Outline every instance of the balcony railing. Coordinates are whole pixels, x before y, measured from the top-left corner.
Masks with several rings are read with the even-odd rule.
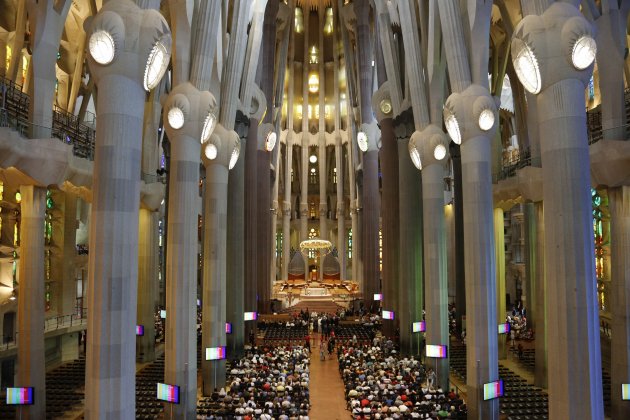
[[[93,160],[94,154],[95,129],[90,126],[79,121],[78,117],[56,107],[53,111],[52,127],[40,127],[30,123],[28,117],[30,102],[30,97],[22,91],[22,87],[7,79],[0,79],[0,127],[10,127],[19,132],[22,136],[28,137],[31,128],[42,128],[51,130],[51,136],[73,146],[73,154],[78,157]]]
[[[83,308],[80,314],[76,313],[58,316],[46,319],[44,322],[44,331],[45,333],[65,328],[82,325],[87,325],[87,309]],[[12,335],[4,336],[3,341],[2,349],[7,350],[17,346],[17,340],[19,332],[17,332]]]

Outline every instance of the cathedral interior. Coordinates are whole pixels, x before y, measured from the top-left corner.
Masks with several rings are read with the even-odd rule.
[[[49,419],[412,419],[629,419],[630,410],[630,61],[628,57],[628,0],[0,0],[0,418]]]

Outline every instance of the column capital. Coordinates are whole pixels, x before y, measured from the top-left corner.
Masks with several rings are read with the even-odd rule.
[[[88,48],[88,62],[91,74],[95,79],[97,85],[102,78],[111,75],[118,75],[143,84],[145,90],[150,91],[159,83],[167,68],[170,60],[172,39],[170,30],[164,17],[156,10],[143,10],[131,1],[110,1],[105,3],[96,16],[86,21],[85,25]]]
[[[578,79],[586,86],[592,74],[596,52],[596,45],[594,31],[591,25],[574,5],[567,2],[554,2],[540,15],[531,14],[523,18],[515,28],[511,42],[512,58],[515,69],[519,79],[527,91],[533,94],[537,94],[548,87],[562,80],[569,79]]]
[[[493,136],[498,126],[498,121],[497,100],[491,96],[487,88],[480,85],[473,84],[461,92],[456,92],[450,95],[445,103],[443,112],[445,125],[451,138],[456,144],[460,144],[468,139],[475,137],[482,136],[489,138]]]
[[[176,144],[182,141],[188,137],[194,139],[200,143],[208,141],[214,130],[217,120],[217,105],[215,97],[208,91],[200,91],[188,81],[177,85],[162,102],[164,127],[172,144]]]
[[[420,170],[431,165],[438,164],[443,166],[447,161],[449,140],[446,134],[440,128],[433,124],[429,124],[423,131],[415,131],[412,135],[408,145],[409,153],[414,164]]]
[[[206,168],[211,164],[217,164],[225,166],[230,170],[234,167],[240,155],[240,139],[237,133],[232,130],[228,130],[220,124],[217,124],[213,132],[202,146],[202,162]]]
[[[381,131],[375,119],[371,123],[362,123],[358,130],[356,134],[356,140],[358,145],[361,152],[376,151],[380,150],[381,138]]]

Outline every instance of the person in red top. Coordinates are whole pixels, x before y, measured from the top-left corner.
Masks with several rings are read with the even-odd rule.
[[[310,353],[310,335],[307,334],[305,337],[305,347]]]

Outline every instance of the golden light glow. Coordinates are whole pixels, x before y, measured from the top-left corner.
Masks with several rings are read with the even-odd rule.
[[[330,7],[326,9],[326,15],[325,19],[324,32],[327,34],[331,34],[333,31],[333,11]]]
[[[8,71],[9,69],[10,63],[12,56],[12,50],[11,46],[7,45],[6,48],[6,60],[5,71]]]
[[[298,8],[295,9],[295,16],[294,21],[295,29],[296,33],[302,33],[303,31],[303,14],[302,9],[298,7]]]
[[[309,92],[313,93],[317,93],[319,90],[319,78],[317,74],[313,73],[309,76],[308,82],[308,86]]]
[[[310,49],[309,53],[310,57],[309,60],[309,64],[318,64],[318,50],[315,45]]]

